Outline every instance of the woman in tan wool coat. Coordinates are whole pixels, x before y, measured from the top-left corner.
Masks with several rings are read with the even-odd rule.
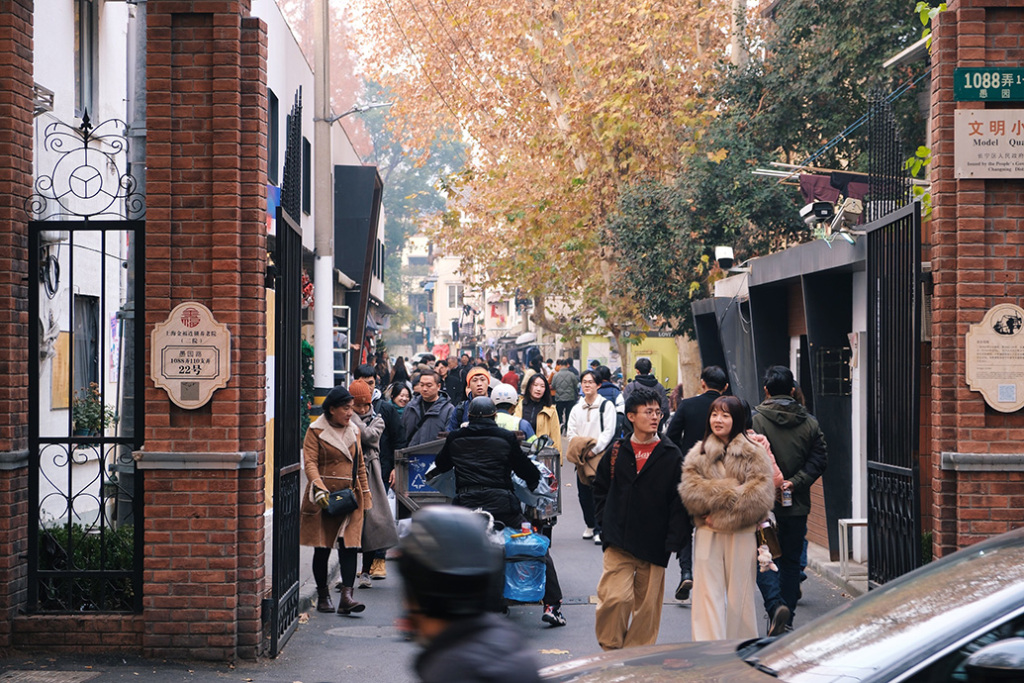
[[[694,545],[694,584],[691,613],[693,641],[757,638],[755,590],[757,570],[755,528],[774,505],[773,471],[770,457],[762,446],[752,441],[744,433],[748,417],[740,400],[732,396],[721,396],[711,404],[704,440],[694,445],[685,458],[679,493],[696,526]]]
[[[300,545],[314,547],[313,572],[318,592],[317,610],[321,612],[333,611],[327,579],[328,560],[332,548],[337,547],[341,572],[342,589],[337,612],[343,614],[362,612],[366,607],[353,599],[357,555],[361,542],[364,513],[373,506],[360,441],[360,433],[353,417],[353,398],[347,388],[340,386],[331,390],[324,399],[322,415],[310,425],[304,440],[303,455],[307,484],[300,508]],[[359,507],[345,516],[329,516],[322,511],[327,505],[327,494],[347,488],[352,488]]]

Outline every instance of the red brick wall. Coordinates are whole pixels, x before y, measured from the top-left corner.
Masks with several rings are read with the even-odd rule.
[[[143,628],[143,615],[98,614],[89,616],[69,615],[21,615],[15,618],[13,645],[31,651],[43,650],[79,654],[86,650],[110,652],[138,652]]]
[[[188,300],[203,302],[231,332],[231,381],[199,410],[184,410],[171,403],[164,391],[147,384],[145,453],[198,454],[196,466],[185,469],[146,469],[146,524],[144,653],[148,656],[226,660],[255,657],[261,649],[260,601],[264,597],[263,478],[266,331],[264,277],[266,262],[265,210],[266,160],[266,27],[257,19],[244,18],[249,6],[243,2],[149,0],[148,11],[147,114],[147,329],[164,320],[175,305]],[[237,454],[256,453],[258,466],[235,469],[203,469],[204,454]]]
[[[27,217],[23,203],[32,192],[33,80],[33,0],[1,0],[0,5],[0,160],[0,302],[0,425],[0,455],[23,461],[27,442],[27,347],[24,340],[28,337],[27,293]],[[0,633],[0,647],[8,647],[11,641],[11,621],[26,597],[26,570],[24,556],[27,551],[27,468],[0,469],[0,508],[6,512],[0,518]]]
[[[935,552],[939,556],[1020,524],[1019,510],[1024,501],[1023,472],[959,472],[941,469],[940,453],[1024,453],[1024,415],[1020,413],[1004,414],[987,408],[980,394],[969,391],[965,381],[965,334],[995,303],[1020,302],[1024,292],[1024,180],[957,180],[954,176],[954,110],[1006,106],[1022,108],[1022,103],[997,104],[953,101],[953,76],[955,67],[1019,66],[1024,57],[1024,9],[1010,0],[955,0],[937,19],[932,48],[932,126],[933,130],[932,195],[933,206],[932,261],[934,278],[931,407],[931,460]]]

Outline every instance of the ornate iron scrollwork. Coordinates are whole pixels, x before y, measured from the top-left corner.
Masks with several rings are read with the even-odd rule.
[[[122,171],[117,158],[128,151],[127,124],[119,119],[110,119],[93,127],[86,111],[78,128],[61,121],[53,122],[45,128],[43,149],[58,156],[50,173],[39,175],[35,183],[35,192],[26,199],[26,212],[35,220],[59,220],[73,218],[85,218],[125,219],[127,215],[140,216],[144,211],[144,198],[136,192],[137,182],[131,174]]]

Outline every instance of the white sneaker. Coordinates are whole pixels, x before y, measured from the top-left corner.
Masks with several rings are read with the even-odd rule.
[[[593,528],[587,527],[582,535],[582,539],[591,539],[594,537],[595,533]]]
[[[368,588],[372,587],[372,581],[370,575],[367,573],[361,573],[358,577],[358,588]]]
[[[599,533],[595,533],[593,536],[593,541],[595,545],[601,545],[602,543],[601,537]]]

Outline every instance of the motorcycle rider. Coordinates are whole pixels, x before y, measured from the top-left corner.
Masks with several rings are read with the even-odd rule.
[[[448,434],[444,445],[435,459],[434,467],[439,474],[455,469],[456,493],[453,504],[471,509],[483,509],[507,527],[518,528],[529,520],[523,515],[521,503],[515,495],[511,475],[513,471],[523,479],[530,490],[535,490],[540,482],[540,473],[537,468],[523,452],[514,433],[496,425],[497,408],[489,396],[478,396],[470,401],[467,425]],[[564,626],[566,621],[560,610],[562,596],[555,567],[548,552],[545,556],[546,574],[543,621],[553,626]]]

